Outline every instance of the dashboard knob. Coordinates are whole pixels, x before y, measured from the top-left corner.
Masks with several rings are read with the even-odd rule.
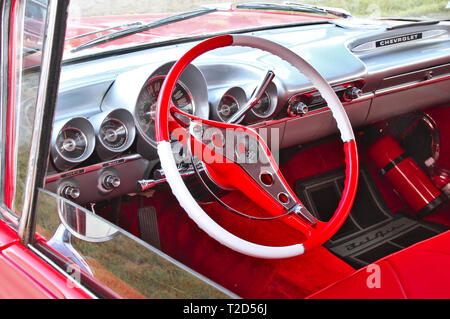
[[[433,77],[434,76],[433,71],[427,71],[425,74],[424,80],[431,80]]]
[[[61,195],[66,198],[69,199],[73,199],[71,200],[77,199],[80,195],[80,190],[78,187],[72,186],[65,186],[61,191]]]
[[[288,111],[289,115],[292,116],[302,115],[306,114],[309,110],[309,109],[308,105],[303,102],[298,102],[289,106]]]
[[[110,190],[119,187],[121,182],[119,177],[114,175],[109,175],[105,176],[102,182],[102,185],[105,189]]]
[[[349,86],[344,92],[343,95],[343,100],[346,102],[348,102],[358,98],[362,96],[362,90],[356,87]]]

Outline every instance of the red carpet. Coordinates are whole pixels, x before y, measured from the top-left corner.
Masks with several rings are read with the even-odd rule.
[[[143,200],[144,206],[154,206],[157,211],[162,250],[173,257],[240,296],[246,298],[303,298],[354,272],[354,269],[322,247],[316,249],[298,257],[280,260],[266,260],[249,257],[235,252],[223,246],[201,231],[187,216],[169,190],[156,192],[152,198]],[[302,242],[301,235],[278,221],[252,221],[233,214],[218,204],[204,204],[205,211],[222,226],[233,233],[255,243],[278,246]],[[329,143],[303,151],[281,168],[291,185],[298,179],[343,166],[344,158],[340,143]],[[235,208],[249,214],[258,214],[259,208],[239,193],[234,191],[222,199]],[[128,204],[128,215],[134,214],[138,204]],[[128,228],[137,229],[132,226],[127,222]],[[122,220],[130,220],[128,216]]]

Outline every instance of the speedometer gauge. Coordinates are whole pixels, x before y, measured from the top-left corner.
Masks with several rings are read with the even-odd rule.
[[[140,93],[136,107],[135,113],[138,125],[142,133],[154,144],[155,138],[155,114],[157,101],[165,76],[156,76],[149,79]],[[180,82],[178,82],[172,94],[172,102],[177,108],[186,113],[193,114],[195,110],[195,107],[189,90]]]
[[[60,131],[56,139],[56,147],[62,157],[71,160],[75,160],[82,157],[85,153],[87,149],[87,139],[85,135],[79,130],[75,128],[67,127]]]

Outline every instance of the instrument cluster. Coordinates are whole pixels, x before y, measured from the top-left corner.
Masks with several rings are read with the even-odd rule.
[[[253,94],[255,93],[255,87],[256,83],[244,86],[236,86],[218,94],[219,98],[214,102],[210,100],[212,119],[224,122],[229,122],[236,113],[240,110],[247,107],[252,101]],[[277,110],[278,98],[277,87],[275,83],[271,82],[257,101],[245,114],[238,119],[234,121],[234,123],[249,124],[254,124],[262,120],[271,118],[275,116]]]
[[[104,112],[88,118],[84,117],[75,117],[71,119],[57,122],[54,126],[52,141],[51,154],[55,168],[60,171],[68,170],[85,161],[95,152],[99,159],[103,161],[109,160],[114,158],[128,150],[135,140],[136,131],[132,114],[127,109],[116,109],[109,112]]]

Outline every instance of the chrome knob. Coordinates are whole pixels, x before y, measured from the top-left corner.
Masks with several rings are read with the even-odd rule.
[[[304,115],[304,114],[308,113],[309,109],[308,105],[303,102],[298,102],[289,106],[288,112],[290,116]]]
[[[119,177],[114,175],[108,175],[104,177],[102,184],[104,188],[108,190],[113,189],[119,187],[121,182]]]
[[[358,98],[362,96],[362,90],[356,87],[348,87],[345,91],[343,95],[344,101],[348,102]]]
[[[70,186],[65,186],[61,191],[61,195],[66,198],[69,199],[73,199],[71,200],[77,199],[80,195],[80,190],[78,187]]]

